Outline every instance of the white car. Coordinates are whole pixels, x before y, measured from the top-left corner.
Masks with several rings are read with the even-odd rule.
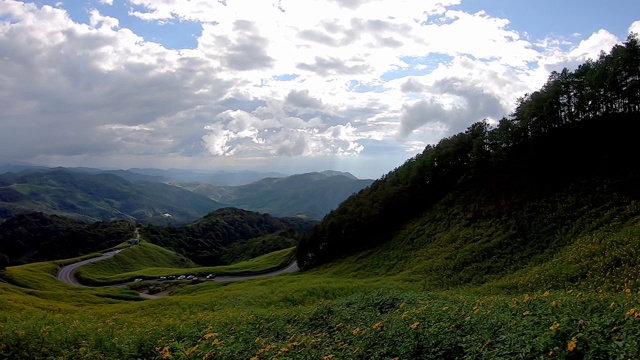
[[[136,282],[140,282],[144,280],[141,278],[137,278],[133,281]]]

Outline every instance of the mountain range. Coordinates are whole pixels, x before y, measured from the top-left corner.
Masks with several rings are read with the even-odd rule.
[[[105,170],[89,168],[50,168],[19,166],[5,166],[0,169],[17,171],[0,174],[0,221],[23,212],[42,212],[70,217],[78,220],[91,221],[118,219],[127,219],[156,224],[181,224],[195,220],[214,210],[226,207],[236,207],[270,214],[281,217],[292,216],[318,220],[352,194],[369,185],[372,180],[359,180],[350,174],[332,171],[277,177],[267,177],[253,183],[237,186],[219,185],[201,182],[178,182],[168,183],[168,180],[200,179],[193,171],[181,175],[176,171],[146,169],[139,173],[139,169],[121,170]],[[259,175],[280,175],[275,173],[244,172],[234,175],[227,173],[229,179],[235,176],[245,179]]]

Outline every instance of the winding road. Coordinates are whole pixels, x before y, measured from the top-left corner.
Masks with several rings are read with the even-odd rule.
[[[212,279],[200,279],[204,281],[217,281],[221,282],[228,281],[236,281],[254,279],[296,272],[300,270],[296,261],[293,261],[284,268],[267,272],[255,273],[249,273],[238,275],[225,275],[217,276]],[[118,251],[110,251],[101,256],[77,262],[63,267],[58,273],[57,278],[61,281],[71,285],[83,287],[89,287],[78,282],[74,275],[78,268],[85,265],[107,259],[112,257],[118,253]],[[122,286],[128,283],[112,285],[110,286]],[[173,280],[164,280],[168,282]]]
[[[111,251],[104,254],[98,257],[93,258],[77,262],[63,267],[58,273],[57,278],[61,281],[71,285],[80,286],[86,286],[78,282],[78,281],[74,276],[76,270],[82,266],[99,261],[105,260],[114,256],[119,251]]]

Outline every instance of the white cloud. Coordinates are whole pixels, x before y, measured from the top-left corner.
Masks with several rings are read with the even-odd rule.
[[[629,33],[634,33],[638,35],[640,35],[640,20],[633,22],[629,28]]]
[[[68,2],[58,8],[8,0],[0,2],[0,126],[0,160],[109,158],[128,163],[147,157],[196,164],[204,159],[223,164],[284,156],[293,157],[373,156],[388,152],[401,155],[460,130],[486,117],[498,118],[509,113],[517,97],[544,84],[550,70],[576,65],[621,41],[604,29],[585,37],[575,36],[530,40],[511,27],[510,21],[485,12],[469,13],[451,8],[461,0],[419,2],[412,0],[291,0],[251,2],[217,1],[130,0],[132,18],[146,21],[149,25],[192,21],[203,27],[195,48],[171,50],[125,27],[125,21],[88,8],[88,23],[76,23],[64,9]],[[630,25],[629,31],[640,31],[639,20]],[[18,144],[12,141],[20,136],[26,140]],[[109,0],[98,0],[103,4],[114,4]]]

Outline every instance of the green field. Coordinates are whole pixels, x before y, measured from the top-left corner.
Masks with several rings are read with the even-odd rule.
[[[435,284],[436,273],[424,267],[430,250],[416,252],[400,238],[378,249],[309,272],[235,282],[206,282],[187,284],[171,289],[169,295],[155,300],[143,300],[135,290],[120,288],[77,288],[61,283],[55,277],[60,265],[52,262],[38,263],[8,268],[2,278],[9,283],[0,282],[0,357],[12,359],[273,359],[408,359],[417,358],[445,359],[634,358],[640,357],[640,327],[638,262],[634,254],[640,243],[640,229],[634,224],[627,224],[581,238],[548,261],[476,286],[457,286],[454,279]],[[144,242],[121,252],[110,260],[91,265],[87,274],[102,272],[105,277],[116,278],[121,270],[124,278],[182,272],[197,273],[199,268],[174,268],[185,260],[178,255]],[[274,267],[290,259],[290,249],[227,268],[217,268],[218,273]],[[599,271],[618,258],[627,265],[614,274]]]

